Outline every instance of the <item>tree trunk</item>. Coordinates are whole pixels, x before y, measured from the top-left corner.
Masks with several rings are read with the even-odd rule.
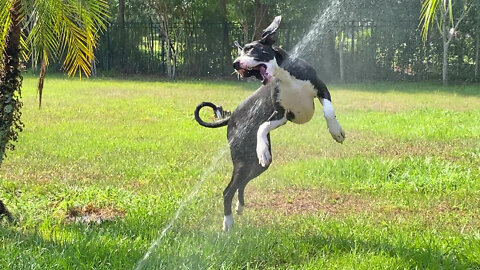
[[[463,73],[464,71],[464,67],[465,61],[464,63],[465,53],[465,44],[462,40],[458,40],[457,43],[459,43],[458,50],[457,67],[456,69],[457,77]]]
[[[443,60],[442,73],[442,77],[443,85],[448,85],[448,56],[449,40],[448,36],[449,34],[449,30],[447,27],[447,21],[448,21],[446,16],[444,16],[442,29],[443,29],[442,37],[443,47]]]
[[[39,109],[41,109],[42,103],[42,99],[44,83],[44,79],[46,74],[46,63],[44,58],[42,58],[41,64],[39,77],[38,86],[37,91],[38,89],[38,101]]]
[[[223,45],[222,43],[223,58],[221,70],[222,70],[222,75],[225,75],[225,70],[231,70],[227,68],[230,66],[231,58],[231,52],[229,44],[229,33],[228,29],[227,10],[227,0],[221,0],[220,2],[220,6],[222,14],[223,28]]]
[[[480,31],[477,31],[476,40],[476,49],[475,66],[475,79],[478,79],[479,74],[479,70],[480,50]]]
[[[22,105],[19,99],[22,79],[20,67],[20,46],[21,28],[20,24],[21,18],[19,13],[21,2],[17,0],[12,5],[10,9],[11,24],[8,30],[6,38],[6,46],[3,53],[4,65],[4,73],[0,75],[0,167],[1,165],[10,140],[16,140],[17,136],[17,130],[21,131],[22,125],[20,121],[20,115],[19,111]],[[12,217],[0,199],[0,216],[5,216]]]
[[[20,7],[20,1],[15,1],[10,10],[10,14],[12,22],[8,30],[7,36],[6,38],[7,42],[3,57],[4,61],[4,72],[0,79],[0,90],[1,92],[0,99],[0,166],[1,164],[9,141],[16,138],[16,133],[13,126],[12,126],[17,119],[16,110],[19,109],[19,102],[16,97],[16,92],[19,95],[22,78],[20,70],[20,43],[21,31],[19,14],[17,12]]]
[[[175,80],[176,70],[177,61],[178,45],[178,41],[177,32],[174,32],[174,37],[175,37],[173,41],[174,45],[172,45],[172,63],[172,75],[170,79],[173,80]]]
[[[266,29],[269,25],[271,21],[270,18],[268,11],[270,7],[261,0],[255,0],[254,6],[255,26],[253,40],[259,40],[261,37],[264,29]]]
[[[442,76],[442,81],[444,85],[448,85],[448,51],[449,43],[445,41],[444,40],[443,47],[443,57]]]
[[[339,60],[340,76],[340,80],[343,84],[345,81],[345,76],[344,78],[345,73],[344,66],[344,35],[343,31],[340,31],[339,48]]]
[[[121,29],[124,27],[125,21],[125,0],[119,0],[118,11],[117,18],[117,22]]]
[[[166,37],[166,58],[167,70],[167,74],[170,80],[171,78],[172,80],[172,68],[171,45],[171,41],[169,37]]]
[[[120,57],[120,66],[124,69],[125,60],[124,57],[126,54],[126,48],[128,48],[126,44],[126,37],[127,35],[125,27],[125,0],[119,0],[118,5],[117,21],[118,27],[118,40],[119,38],[117,45],[118,51],[122,57]]]

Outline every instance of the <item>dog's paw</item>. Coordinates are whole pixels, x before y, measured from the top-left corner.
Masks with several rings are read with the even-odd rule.
[[[259,163],[262,167],[267,167],[271,162],[271,156],[270,152],[268,148],[268,143],[264,140],[258,140],[256,150]]]
[[[228,232],[232,227],[234,222],[232,214],[226,216],[224,216],[223,229],[223,231]]]
[[[343,142],[345,139],[345,133],[340,125],[336,119],[334,118],[335,119],[329,120],[327,121],[327,125],[330,133],[334,140],[335,140],[339,143],[343,143]]]

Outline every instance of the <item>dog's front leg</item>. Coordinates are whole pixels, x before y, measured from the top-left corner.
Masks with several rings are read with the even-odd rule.
[[[331,103],[331,96],[329,91],[326,85],[319,79],[316,76],[312,82],[312,83],[317,91],[317,97],[321,103],[323,107],[323,111],[327,124],[327,126],[331,135],[337,142],[342,143],[345,139],[345,133],[342,128],[338,122],[336,118],[334,109]]]
[[[269,118],[266,122],[262,123],[259,128],[257,134],[257,145],[256,150],[258,159],[261,166],[266,167],[270,164],[272,160],[270,151],[269,150],[269,144],[267,136],[270,131],[280,126],[286,124],[287,120],[284,110],[276,110]]]
[[[323,111],[327,124],[327,126],[331,135],[337,142],[342,143],[345,139],[345,133],[336,118],[334,109],[331,103],[328,99],[323,98],[319,98],[320,101],[323,106]]]

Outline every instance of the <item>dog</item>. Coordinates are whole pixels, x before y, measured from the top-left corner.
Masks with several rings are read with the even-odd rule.
[[[235,42],[240,52],[232,66],[241,77],[255,77],[262,82],[262,86],[245,100],[231,113],[209,102],[204,102],[197,106],[194,113],[196,121],[203,127],[216,128],[228,125],[227,134],[233,165],[233,172],[231,180],[223,193],[224,205],[224,212],[223,231],[229,231],[234,223],[231,206],[234,195],[238,190],[238,198],[236,213],[241,216],[244,208],[244,191],[248,182],[267,170],[272,161],[270,135],[271,131],[285,124],[289,121],[298,124],[306,123],[313,117],[314,109],[314,98],[318,98],[323,106],[323,111],[327,124],[328,129],[334,140],[342,144],[345,138],[345,133],[336,118],[334,109],[331,103],[331,96],[326,86],[318,77],[314,68],[302,59],[290,57],[287,52],[279,47],[273,45],[276,40],[276,33],[281,21],[281,16],[277,16],[274,20],[264,31],[261,39],[242,46]],[[199,113],[204,106],[212,108],[218,120],[214,122],[206,122],[201,119]]]

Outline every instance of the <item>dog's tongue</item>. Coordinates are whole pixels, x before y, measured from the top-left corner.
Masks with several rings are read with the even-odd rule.
[[[259,71],[263,79],[262,82],[265,86],[269,81],[269,77],[271,77],[267,74],[266,69],[263,65],[259,67]]]
[[[245,70],[241,69],[237,70],[237,72],[238,73],[243,77],[245,77]]]

